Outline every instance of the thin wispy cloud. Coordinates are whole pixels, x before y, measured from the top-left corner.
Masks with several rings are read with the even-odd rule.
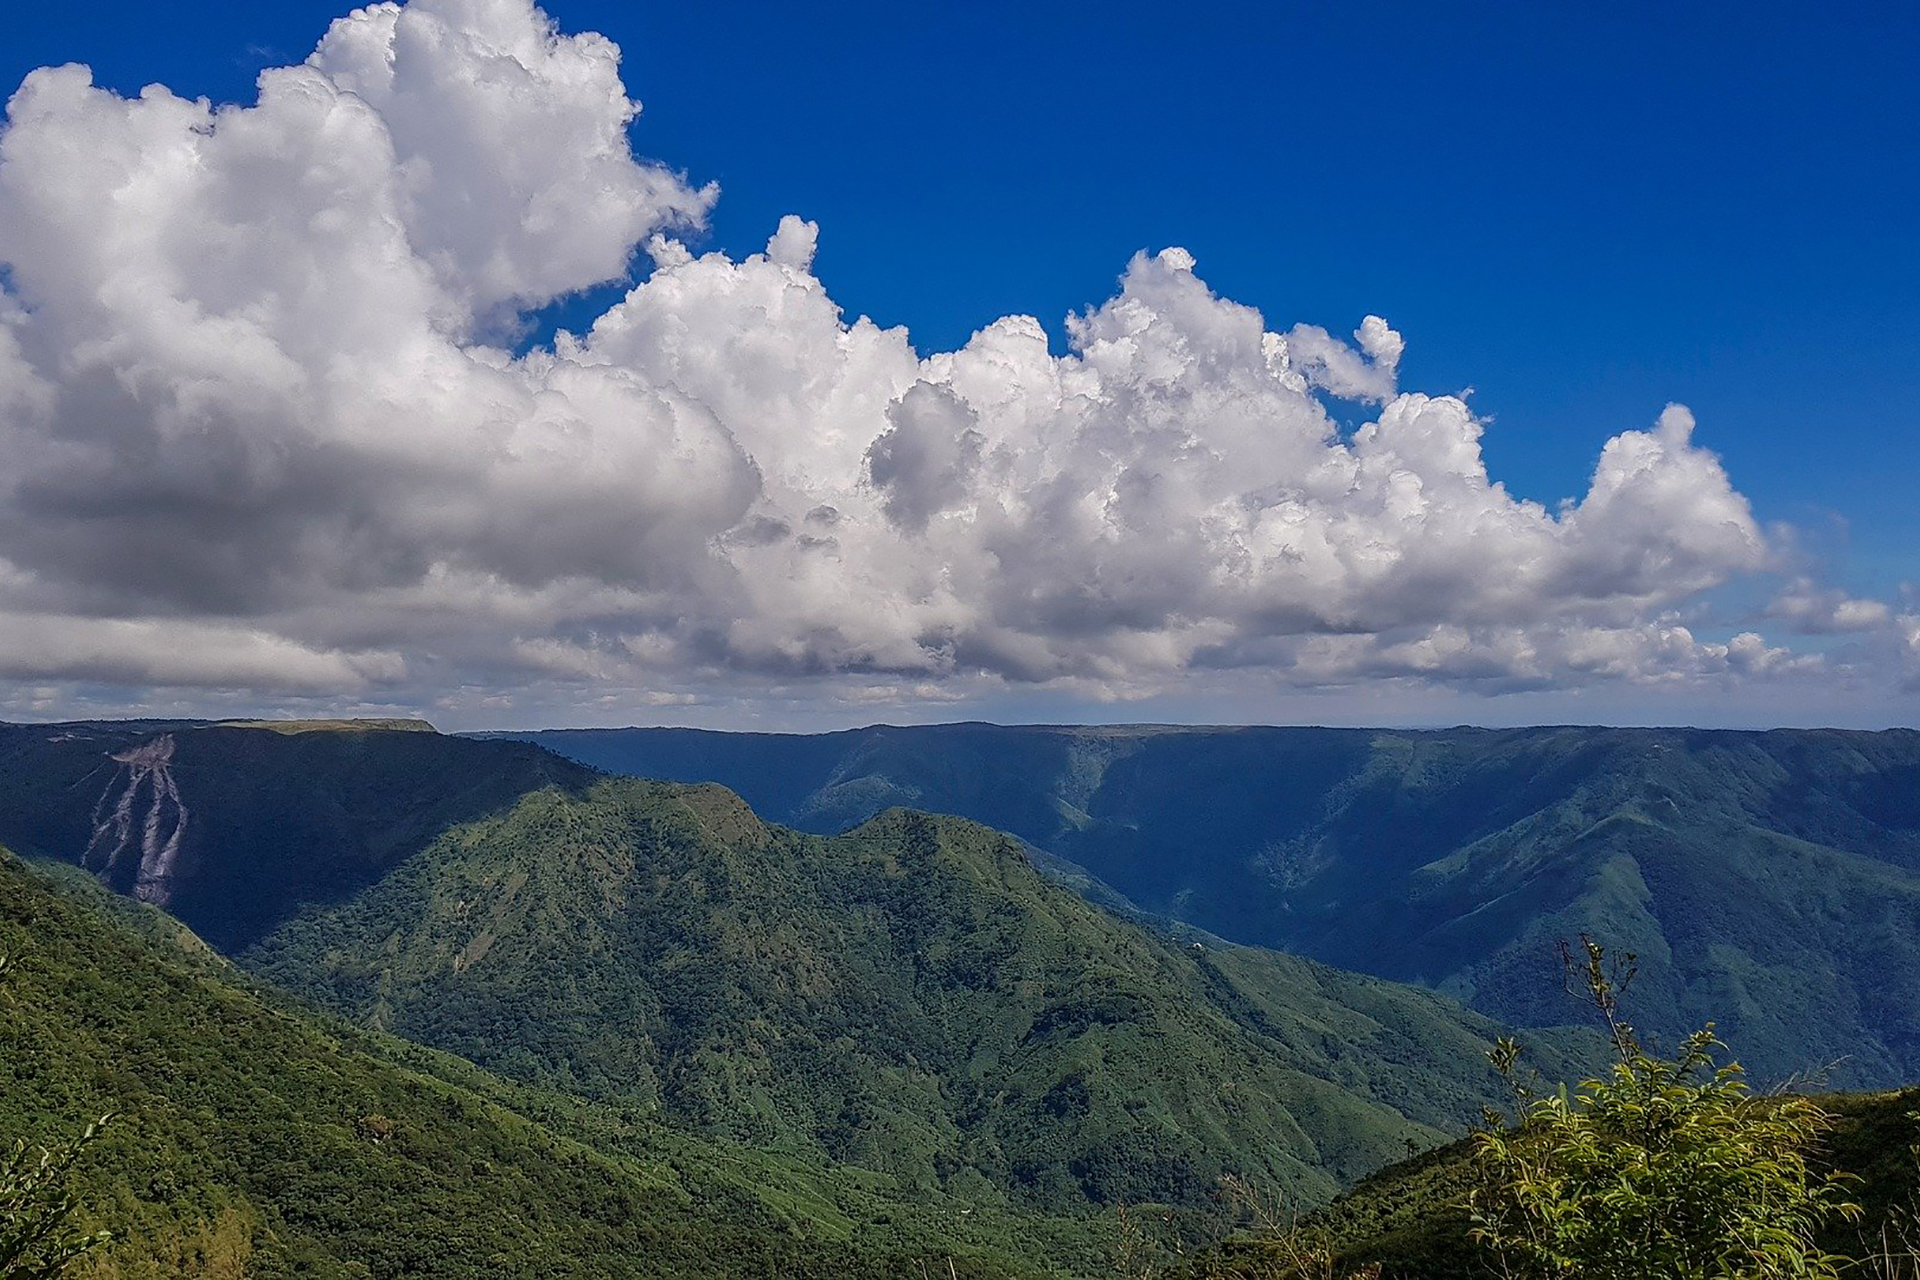
[[[949,701],[1022,685],[1119,700],[1224,683],[1306,689],[1382,681],[1480,692],[1839,678],[1831,654],[1793,651],[1795,633],[1852,636],[1845,677],[1897,685],[1917,662],[1912,615],[1786,574],[1761,628],[1710,641],[1702,602],[1730,582],[1783,570],[1784,559],[1681,406],[1602,442],[1586,494],[1555,509],[1513,497],[1486,471],[1479,418],[1464,399],[1399,386],[1404,337],[1375,315],[1351,331],[1278,323],[1213,292],[1181,248],[1137,255],[1112,296],[1068,320],[1070,351],[1056,357],[1036,320],[1012,315],[953,352],[918,353],[905,332],[846,317],[811,270],[819,227],[790,216],[746,259],[695,251],[717,189],[633,155],[618,49],[599,35],[565,35],[523,0],[416,0],[361,9],[335,23],[306,63],[263,73],[257,104],[221,107],[154,88],[131,100],[93,86],[82,66],[36,71],[10,101],[0,158],[0,678],[13,706],[45,707],[86,683],[136,699],[309,697],[468,708],[660,706],[721,688],[856,702]],[[641,283],[579,334],[513,355],[525,315],[638,267]],[[1343,431],[1332,400],[1366,405],[1366,425]]]

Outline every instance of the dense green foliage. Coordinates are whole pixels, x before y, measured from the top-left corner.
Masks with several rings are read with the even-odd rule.
[[[1378,1164],[1464,1128],[1490,1093],[1481,1053],[1497,1028],[1433,997],[1270,953],[1170,939],[1100,911],[1034,873],[1016,842],[970,823],[895,810],[840,838],[818,838],[766,826],[723,789],[607,780],[582,793],[554,788],[528,797],[506,815],[457,828],[352,901],[303,913],[239,957],[248,968],[364,1023],[452,1051],[513,1078],[647,1109],[708,1137],[871,1169],[904,1194],[947,1193],[987,1206],[1008,1202],[1060,1213],[1138,1201],[1207,1204],[1219,1175],[1233,1171],[1319,1201]]]
[[[367,1265],[380,1275],[420,1266],[432,1240],[433,1265],[454,1273],[486,1251],[560,1273],[674,1271],[716,1248],[738,1268],[829,1273],[955,1256],[961,1269],[1100,1268],[1115,1227],[1102,1206],[1172,1203],[1130,1220],[1189,1242],[1208,1233],[1217,1180],[1230,1173],[1314,1203],[1383,1161],[1461,1131],[1492,1092],[1479,1058],[1501,1028],[1428,993],[1118,917],[1037,875],[1019,843],[968,823],[896,811],[833,840],[766,826],[726,791],[610,780],[533,747],[342,723],[269,733],[258,727],[151,724],[0,727],[0,830],[121,888],[159,899],[256,974],[346,1015],[358,1026],[315,1024],[157,912],[121,904],[107,944],[82,939],[107,910],[92,878],[69,868],[63,894],[20,891],[73,935],[33,959],[50,1012],[5,1107],[0,1134],[56,1132],[96,1107],[126,1112],[119,1174],[98,1220],[128,1231],[112,1252],[114,1274]],[[140,871],[99,855],[103,827]],[[457,1173],[477,1160],[500,1185]],[[56,975],[80,975],[52,1001]]]
[[[1494,1254],[1500,1274],[1526,1280],[1605,1276],[1618,1280],[1835,1280],[1842,1259],[1820,1248],[1816,1235],[1831,1219],[1856,1217],[1860,1207],[1842,1199],[1847,1174],[1812,1175],[1808,1157],[1828,1124],[1826,1113],[1805,1096],[1755,1097],[1736,1063],[1716,1061],[1724,1047],[1709,1027],[1692,1035],[1672,1060],[1649,1054],[1620,1013],[1619,999],[1639,971],[1631,957],[1613,961],[1599,944],[1583,938],[1584,955],[1566,960],[1607,1025],[1617,1059],[1607,1074],[1538,1098],[1522,1080],[1517,1042],[1503,1041],[1492,1057],[1520,1103],[1515,1125],[1491,1124],[1477,1135],[1478,1186],[1470,1202],[1474,1240]]]
[[[1559,1023],[1565,1009],[1548,961],[1554,941],[1589,931],[1648,959],[1636,1006],[1654,1044],[1670,1047],[1707,1020],[1717,1020],[1762,1083],[1834,1064],[1834,1084],[1893,1085],[1920,1077],[1920,732],[1551,729],[1394,732],[1319,729],[1017,728],[953,725],[802,736],[663,730],[560,731],[527,736],[579,760],[617,772],[731,785],[769,819],[829,833],[892,804],[955,813],[1007,830],[1081,866],[1140,906],[1241,942],[1277,947],[1346,968],[1437,987],[1498,1018],[1528,1026]]]
[[[91,1146],[110,1117],[102,1117],[87,1125],[76,1137],[47,1146],[18,1138],[0,1162],[0,1276],[10,1280],[43,1280],[60,1275],[69,1265],[111,1239],[108,1231],[81,1231],[74,1226],[75,1198],[69,1175],[87,1147]],[[9,979],[19,970],[16,959],[0,953],[0,1005],[12,1007]]]
[[[44,1189],[75,1198],[74,1229],[110,1228],[115,1239],[76,1273],[126,1277],[221,1276],[901,1276],[954,1259],[959,1275],[1012,1275],[1027,1268],[990,1258],[1073,1257],[1097,1248],[1084,1229],[1025,1227],[1008,1217],[977,1228],[951,1204],[904,1205],[846,1184],[853,1217],[834,1204],[835,1188],[815,1175],[713,1148],[564,1099],[511,1089],[450,1058],[308,1019],[250,988],[191,935],[152,910],[113,903],[71,875],[59,890],[0,853],[0,951],[13,958],[8,1016],[0,1022],[0,1138],[69,1134],[108,1110],[118,1114],[85,1158]]]
[[[1830,1217],[1856,1207],[1840,1199],[1841,1179],[1810,1177],[1806,1157],[1825,1124],[1825,1114],[1806,1097],[1758,1098],[1747,1091],[1736,1064],[1716,1065],[1717,1040],[1704,1031],[1689,1039],[1675,1060],[1656,1058],[1635,1047],[1604,1077],[1585,1081],[1571,1097],[1563,1091],[1532,1101],[1518,1130],[1483,1133],[1478,1154],[1487,1182],[1474,1202],[1475,1238],[1501,1258],[1505,1272],[1518,1277],[1610,1276],[1623,1280],[1751,1280],[1837,1276],[1836,1259],[1817,1247],[1816,1234]]]
[[[1581,948],[1561,948],[1569,985],[1600,1014],[1616,1058],[1607,1073],[1541,1094],[1515,1040],[1503,1040],[1489,1057],[1510,1087],[1512,1118],[1491,1109],[1473,1138],[1387,1168],[1305,1221],[1267,1214],[1178,1272],[1189,1280],[1435,1280],[1482,1276],[1495,1280],[1758,1280],[1852,1276],[1910,1280],[1920,1265],[1920,1090],[1876,1095],[1753,1094],[1709,1028],[1693,1035],[1672,1059],[1649,1054],[1621,1013],[1621,996],[1638,975],[1637,962],[1583,938]]]
[[[1473,1242],[1468,1201],[1484,1183],[1476,1158],[1477,1140],[1465,1140],[1381,1170],[1321,1211],[1298,1220],[1291,1230],[1247,1230],[1185,1262],[1163,1256],[1159,1272],[1186,1280],[1308,1280],[1348,1280],[1377,1265],[1381,1280],[1496,1280],[1504,1275],[1495,1254]],[[1895,1093],[1823,1095],[1813,1099],[1830,1126],[1809,1148],[1812,1180],[1845,1173],[1845,1196],[1866,1210],[1858,1222],[1831,1215],[1816,1241],[1819,1251],[1847,1259],[1839,1273],[1879,1280],[1909,1280],[1920,1273],[1920,1164],[1914,1153],[1920,1138],[1920,1088]],[[1294,1264],[1303,1251],[1323,1246],[1328,1266],[1305,1274]],[[1635,1274],[1602,1270],[1592,1275]]]
[[[1191,1250],[1234,1218],[1232,1188],[1309,1207],[1392,1158],[1457,1134],[1490,1100],[1484,1057],[1502,1028],[1437,996],[1142,918],[1083,868],[1088,863],[1155,909],[1217,924],[1276,919],[1324,949],[1420,961],[1414,976],[1550,1022],[1569,1012],[1530,942],[1610,922],[1654,961],[1635,995],[1663,1029],[1742,975],[1731,1009],[1779,1059],[1836,1047],[1829,1025],[1872,1022],[1872,1072],[1900,1060],[1911,829],[1900,735],[1375,734],[1276,739],[1278,801],[1219,774],[1258,732],[1028,731],[989,765],[990,726],[973,751],[902,758],[948,792],[1051,832],[1052,855],[967,821],[890,808],[837,837],[769,826],[724,788],[606,778],[526,745],[329,722],[296,733],[178,724],[0,727],[0,832],[168,907],[206,933],[239,969],[161,913],[108,898],[80,871],[0,865],[0,953],[16,955],[19,1016],[0,1030],[0,1138],[49,1141],[113,1110],[100,1161],[13,1168],[14,1218],[116,1236],[81,1265],[98,1274],[916,1275],[1150,1270],[1161,1245]],[[1840,1099],[1831,1133],[1812,1102],[1751,1094],[1703,1036],[1663,1059],[1613,1022],[1619,1065],[1576,1091],[1529,1100],[1522,1127],[1430,1154],[1365,1182],[1297,1231],[1210,1251],[1194,1275],[1467,1275],[1497,1259],[1514,1276],[1820,1276],[1836,1240],[1834,1167],[1857,1173],[1868,1229],[1914,1223],[1911,1110]],[[825,786],[786,784],[788,809],[829,827],[894,795],[884,752]],[[1575,1038],[1530,1033],[1549,1076],[1579,1064]],[[1877,867],[1878,907],[1843,900]],[[1249,856],[1249,805],[1274,825]],[[1150,893],[1113,871],[1168,876]],[[1870,1008],[1862,956],[1882,965]],[[1796,972],[1816,947],[1840,962]],[[333,1013],[291,1007],[281,988]]]
[[[1165,1272],[1195,1280],[1305,1280],[1293,1262],[1301,1240],[1327,1248],[1326,1280],[1338,1280],[1377,1265],[1383,1280],[1455,1280],[1525,1274],[1501,1269],[1497,1255],[1473,1241],[1469,1202],[1486,1188],[1478,1138],[1455,1143],[1378,1171],[1323,1210],[1302,1219],[1294,1231],[1245,1231],[1186,1265],[1166,1264]],[[1907,1280],[1920,1273],[1920,1158],[1920,1088],[1893,1093],[1822,1095],[1809,1101],[1825,1116],[1825,1129],[1805,1149],[1809,1181],[1817,1185],[1836,1173],[1844,1175],[1844,1197],[1864,1207],[1860,1221],[1829,1214],[1815,1240],[1816,1251],[1853,1260],[1840,1274],[1884,1280]],[[1636,1274],[1602,1269],[1586,1275]]]
[[[62,1275],[71,1265],[112,1238],[105,1230],[83,1231],[74,1226],[75,1199],[70,1177],[74,1166],[100,1133],[106,1118],[90,1123],[79,1135],[48,1147],[17,1139],[10,1152],[0,1159],[0,1276],[10,1280],[47,1280]]]

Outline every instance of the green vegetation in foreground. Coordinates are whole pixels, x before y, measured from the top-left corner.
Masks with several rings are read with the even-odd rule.
[[[1850,1175],[1811,1173],[1808,1158],[1830,1119],[1812,1100],[1800,1095],[1755,1096],[1737,1064],[1716,1062],[1724,1046],[1709,1027],[1690,1035],[1672,1060],[1650,1055],[1619,1013],[1619,997],[1637,973],[1633,961],[1611,962],[1600,945],[1585,939],[1581,973],[1590,999],[1606,1023],[1617,1057],[1608,1074],[1540,1097],[1520,1080],[1518,1043],[1503,1041],[1493,1062],[1513,1087],[1519,1108],[1514,1128],[1491,1124],[1478,1135],[1475,1159],[1481,1185],[1471,1199],[1472,1237],[1510,1275],[1548,1280],[1603,1275],[1616,1280],[1667,1280],[1671,1277],[1725,1277],[1729,1280],[1834,1279],[1845,1260],[1820,1248],[1816,1235],[1832,1222],[1856,1219],[1861,1208],[1844,1197]]]
[[[1713,1019],[1761,1083],[1774,1082],[1837,1062],[1836,1085],[1890,1087],[1920,1078],[1920,733],[1786,730],[1765,733],[1572,727],[1419,732],[1292,728],[1055,727],[958,724],[813,735],[736,734],[664,729],[554,731],[522,736],[611,772],[731,785],[766,819],[830,833],[895,804],[960,815],[1008,831],[1082,867],[1141,907],[1232,939],[1443,991],[1504,1022],[1526,1026],[1561,1022],[1562,994],[1541,960],[1558,940],[1591,932],[1650,961],[1635,999],[1641,1026],[1665,1049]]]
[[[70,1177],[74,1165],[99,1135],[108,1116],[89,1124],[76,1138],[41,1147],[18,1139],[0,1163],[0,1275],[9,1280],[48,1280],[64,1273],[72,1264],[109,1241],[112,1234],[103,1230],[84,1233],[73,1225],[76,1208]],[[5,957],[0,957],[0,976],[4,976]]]
[[[70,1274],[117,1277],[658,1276],[900,1277],[953,1260],[960,1276],[1028,1275],[1042,1258],[1083,1258],[1098,1252],[1097,1225],[987,1220],[933,1200],[904,1205],[851,1183],[702,1144],[576,1101],[512,1088],[442,1054],[313,1021],[251,988],[192,935],[160,913],[112,898],[69,871],[55,885],[0,852],[0,953],[9,956],[5,1018],[0,1020],[0,1139],[59,1145],[106,1111],[116,1117],[65,1177],[79,1205],[72,1227],[114,1236]]]
[[[1514,1088],[1519,1124],[1508,1126],[1496,1113],[1474,1138],[1383,1171],[1297,1227],[1266,1213],[1263,1233],[1221,1246],[1179,1272],[1191,1280],[1433,1280],[1481,1276],[1511,1280],[1835,1280],[1846,1275],[1898,1280],[1920,1274],[1920,1111],[1920,1090],[1865,1096],[1755,1095],[1745,1087],[1739,1066],[1717,1061],[1723,1047],[1708,1030],[1696,1033],[1673,1059],[1650,1055],[1619,1015],[1618,996],[1633,974],[1632,961],[1617,967],[1590,941],[1578,963],[1617,1053],[1611,1071],[1578,1087],[1538,1095],[1522,1081],[1517,1044],[1503,1041],[1493,1060]]]
[[[720,788],[605,779],[583,792],[554,788],[525,797],[507,814],[457,827],[348,902],[311,908],[238,956],[244,966],[363,1024],[456,1053],[511,1079],[641,1110],[731,1144],[870,1171],[899,1194],[1072,1215],[1122,1203],[1211,1207],[1219,1178],[1229,1172],[1317,1203],[1383,1162],[1465,1130],[1497,1087],[1483,1060],[1498,1027],[1428,994],[1266,952],[1175,941],[1096,909],[1035,873],[1015,840],[964,821],[894,810],[839,838],[817,838],[762,824],[736,796]]]

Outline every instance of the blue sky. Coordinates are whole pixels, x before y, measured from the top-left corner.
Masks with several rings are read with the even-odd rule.
[[[908,326],[919,352],[952,350],[1000,315],[1034,314],[1064,354],[1063,316],[1101,303],[1135,250],[1184,245],[1218,294],[1261,309],[1270,328],[1306,322],[1343,334],[1376,313],[1407,338],[1399,385],[1442,394],[1471,388],[1489,471],[1515,494],[1553,504],[1583,494],[1603,443],[1682,401],[1762,525],[1786,521],[1798,554],[1833,589],[1894,600],[1913,577],[1920,522],[1908,492],[1920,462],[1920,254],[1913,231],[1920,184],[1920,11],[1908,6],[1249,5],[1245,4],[662,5],[556,0],[546,7],[564,32],[600,31],[622,46],[626,88],[646,106],[633,132],[635,151],[722,190],[708,227],[689,243],[740,258],[758,251],[785,213],[819,223],[814,273],[848,314]],[[124,95],[157,80],[179,93],[250,103],[258,70],[303,59],[341,4],[102,4],[38,10],[0,46],[0,83],[15,84],[33,67],[76,60]],[[625,288],[607,285],[542,310],[545,321],[583,328]],[[1760,603],[1766,590],[1733,583],[1711,598]]]
[[[1405,381],[1432,389],[1474,388],[1492,471],[1517,492],[1551,502],[1580,492],[1600,441],[1681,400],[1764,518],[1790,519],[1818,539],[1862,590],[1914,578],[1920,523],[1920,234],[1920,9],[1905,5],[1337,5],[983,3],[947,6],[556,2],[546,7],[567,30],[600,30],[622,45],[628,86],[646,107],[635,133],[638,150],[722,187],[711,243],[739,254],[757,249],[783,213],[821,222],[820,275],[847,309],[909,326],[921,349],[953,347],[1000,314],[1030,312],[1059,334],[1061,317],[1102,297],[1133,250],[1179,243],[1193,251],[1214,287],[1275,317],[1338,326],[1377,311],[1410,337]],[[340,3],[176,3],[41,8],[0,47],[0,82],[47,63],[85,61],[101,83],[130,93],[153,81],[220,100],[250,100],[258,69],[303,57]]]

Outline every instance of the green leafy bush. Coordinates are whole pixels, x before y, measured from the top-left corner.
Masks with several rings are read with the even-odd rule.
[[[1737,1063],[1718,1061],[1724,1046],[1708,1027],[1690,1036],[1671,1060],[1649,1053],[1618,1014],[1618,996],[1632,977],[1632,962],[1610,967],[1603,947],[1584,938],[1584,963],[1577,966],[1590,998],[1605,1018],[1618,1058],[1607,1075],[1535,1098],[1518,1082],[1518,1048],[1507,1041],[1494,1053],[1495,1064],[1514,1085],[1520,1105],[1518,1126],[1491,1125],[1478,1137],[1477,1158],[1484,1181],[1471,1200],[1472,1236],[1493,1253],[1499,1273],[1515,1277],[1606,1277],[1610,1280],[1737,1280],[1838,1276],[1844,1260],[1822,1250],[1817,1235],[1834,1216],[1855,1217],[1860,1210],[1843,1197],[1848,1174],[1813,1172],[1807,1156],[1829,1122],[1826,1112],[1806,1097],[1755,1095]]]

